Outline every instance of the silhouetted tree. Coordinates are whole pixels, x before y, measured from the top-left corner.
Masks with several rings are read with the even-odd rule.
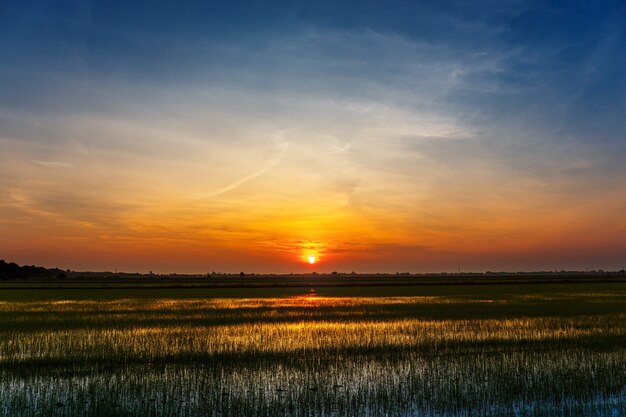
[[[13,279],[24,279],[34,277],[38,277],[43,278],[48,277],[52,278],[57,276],[59,274],[64,272],[57,268],[49,269],[43,267],[39,267],[26,265],[21,267],[17,264],[12,262],[8,263],[4,260],[0,260],[0,279],[4,280]]]

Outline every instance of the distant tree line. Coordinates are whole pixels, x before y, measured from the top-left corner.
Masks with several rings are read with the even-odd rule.
[[[62,278],[65,276],[65,272],[57,268],[50,269],[43,267],[25,265],[21,266],[12,262],[8,263],[4,260],[0,260],[0,280],[22,279],[35,278]]]

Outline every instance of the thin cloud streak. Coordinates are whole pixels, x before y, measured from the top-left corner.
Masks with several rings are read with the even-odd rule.
[[[259,170],[241,178],[238,180],[218,190],[207,195],[205,198],[210,199],[221,195],[236,189],[252,180],[265,174],[271,170],[284,159],[287,154],[288,142],[282,141],[279,145],[279,151],[278,155],[268,162],[264,167]],[[278,135],[282,136],[282,132]]]

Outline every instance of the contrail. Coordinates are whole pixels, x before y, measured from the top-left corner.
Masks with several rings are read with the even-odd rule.
[[[273,134],[272,140],[277,144],[280,149],[279,154],[260,170],[243,177],[236,181],[222,188],[207,195],[205,198],[211,198],[233,190],[253,179],[258,177],[268,172],[285,157],[289,143],[289,142],[285,140],[285,135],[288,130],[281,130]]]
[[[207,195],[206,198],[211,198],[225,193],[235,189],[246,183],[251,180],[264,174],[270,170],[279,162],[284,158],[286,152],[282,152],[279,156],[269,162],[266,166],[261,169],[242,178],[214,192]]]

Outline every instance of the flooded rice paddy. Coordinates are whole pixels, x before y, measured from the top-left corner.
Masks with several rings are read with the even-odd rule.
[[[405,296],[357,295],[325,293],[323,289],[295,294],[265,293],[255,297],[230,297],[208,292],[133,297],[132,292],[75,296],[67,299],[50,289],[50,296],[17,291],[0,299],[0,416],[328,416],[550,416],[559,415],[626,416],[626,293],[622,284],[608,286],[578,285],[517,289],[512,286],[478,289],[412,290]]]

